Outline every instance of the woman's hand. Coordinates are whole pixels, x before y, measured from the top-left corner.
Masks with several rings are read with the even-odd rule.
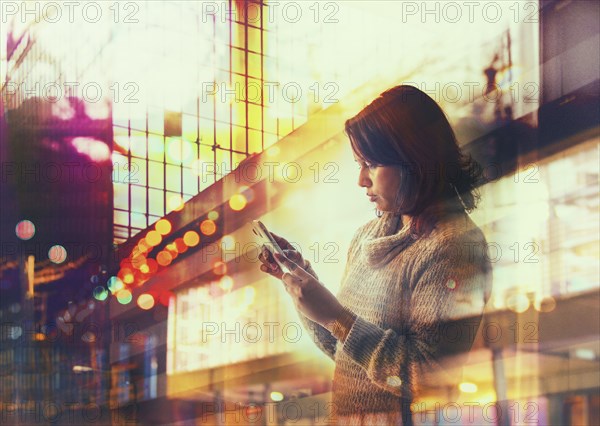
[[[296,308],[308,318],[326,327],[339,317],[343,311],[343,308],[336,298],[327,288],[312,275],[291,260],[284,257],[275,252],[276,259],[284,264],[291,271],[283,274],[281,277],[287,291],[292,297]]]
[[[284,273],[274,259],[272,254],[265,247],[258,257],[262,263],[260,267],[261,271],[265,272],[283,281],[287,291],[291,295],[298,310],[310,319],[324,326],[337,319],[342,310],[342,306],[331,292],[311,274],[305,270],[307,263],[302,256],[286,239],[271,232],[271,234],[287,256],[287,260],[276,253],[277,259],[289,269],[291,273]]]
[[[279,266],[275,261],[270,251],[264,247],[258,258],[262,264],[260,267],[261,271],[268,273],[279,279],[282,279],[283,272]],[[307,263],[299,252],[284,238],[279,236],[271,231],[271,234],[288,258],[306,270]]]

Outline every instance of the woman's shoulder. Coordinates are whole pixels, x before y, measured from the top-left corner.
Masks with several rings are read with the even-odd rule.
[[[466,212],[462,212],[450,215],[439,221],[432,232],[433,237],[442,240],[464,240],[481,241],[485,240],[485,236],[479,227]]]
[[[487,241],[484,234],[477,224],[474,222],[466,212],[462,212],[445,217],[439,221],[429,235],[423,239],[422,243],[426,247],[427,251],[432,252],[448,250],[456,250],[458,246],[462,252],[468,252],[484,250],[487,246]]]

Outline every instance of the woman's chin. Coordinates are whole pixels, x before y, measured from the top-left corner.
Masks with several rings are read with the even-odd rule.
[[[390,210],[389,209],[388,207],[385,203],[381,203],[378,199],[376,202],[375,200],[375,205],[376,209],[382,212],[386,212]]]

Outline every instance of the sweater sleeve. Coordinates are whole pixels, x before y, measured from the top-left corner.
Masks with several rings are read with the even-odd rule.
[[[329,357],[334,360],[338,339],[331,334],[332,333],[318,323],[313,321],[297,310],[300,320],[312,339],[320,350],[324,352]],[[350,268],[353,250],[364,226],[356,231],[351,241],[347,254],[346,265],[342,277],[342,286],[345,281]],[[318,277],[311,264],[307,270],[311,274],[318,280]]]
[[[470,257],[467,244],[439,244],[425,260],[413,275],[412,282],[403,283],[405,288],[413,293],[403,306],[400,300],[398,308],[408,310],[405,323],[389,329],[384,329],[358,316],[343,345],[343,350],[357,363],[364,368],[369,378],[377,385],[399,396],[418,393],[423,387],[432,386],[443,382],[456,384],[460,381],[461,367],[475,338],[475,331],[479,325],[491,286],[491,268],[487,259]]]

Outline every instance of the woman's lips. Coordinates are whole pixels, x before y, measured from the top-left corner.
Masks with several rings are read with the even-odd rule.
[[[377,197],[378,196],[369,196],[371,202],[373,202]]]

